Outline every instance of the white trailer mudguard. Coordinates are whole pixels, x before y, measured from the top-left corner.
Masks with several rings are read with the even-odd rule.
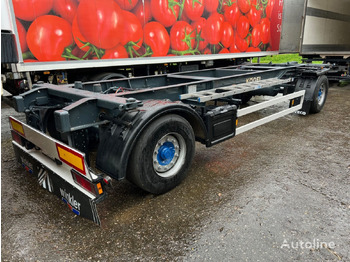
[[[12,142],[18,162],[30,173],[37,176],[39,184],[46,189],[60,198],[75,214],[90,219],[100,226],[100,221],[95,204],[99,202],[106,196],[104,185],[103,177],[95,174],[90,170],[86,162],[85,154],[78,151],[59,141],[54,139],[39,131],[23,123],[12,117],[9,117],[13,141]]]

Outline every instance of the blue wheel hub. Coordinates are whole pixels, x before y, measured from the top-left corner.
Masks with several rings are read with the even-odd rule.
[[[181,167],[184,161],[185,157],[185,149],[186,147],[184,139],[176,133],[169,133],[161,138],[156,144],[154,149],[152,158],[154,170],[158,173],[157,174],[163,177],[169,177],[175,174]]]
[[[320,106],[324,103],[326,95],[326,90],[324,85],[322,84],[320,87],[319,91],[318,92],[318,98],[317,96],[318,103]]]
[[[318,99],[320,100],[322,96],[323,92],[323,91],[321,88],[318,93]]]
[[[157,158],[159,165],[165,166],[171,163],[171,162],[174,158],[175,154],[175,147],[173,143],[169,142],[165,142],[159,149],[158,151]]]

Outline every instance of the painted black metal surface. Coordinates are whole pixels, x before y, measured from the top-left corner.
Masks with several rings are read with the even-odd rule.
[[[1,63],[18,63],[18,54],[16,45],[15,36],[14,34],[10,32],[2,31],[1,34]]]

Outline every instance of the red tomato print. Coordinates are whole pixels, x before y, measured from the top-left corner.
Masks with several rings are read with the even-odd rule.
[[[136,51],[137,50],[142,46],[143,40],[143,33],[142,26],[140,22],[136,16],[130,12],[126,11],[123,11],[124,25],[123,29],[120,33],[121,37],[121,44],[124,45],[129,44],[127,43],[132,42],[134,43],[133,47]]]
[[[139,0],[115,0],[116,4],[117,2],[118,4],[123,10],[127,10],[128,11],[132,9],[137,5],[138,1]]]
[[[147,24],[146,24],[144,28],[144,40],[145,44],[149,46],[152,50],[153,53],[152,56],[163,56],[167,55],[168,52],[170,47],[170,38],[167,31],[163,25],[157,22],[151,22]]]
[[[237,48],[239,51],[244,52],[248,49],[249,43],[250,42],[246,39],[243,39],[237,35],[236,35],[235,39],[235,43]]]
[[[48,15],[43,15],[45,16],[38,17],[31,25],[28,30],[27,35],[27,43],[30,50],[35,57],[40,61],[54,61],[65,60],[61,56],[65,48],[73,43],[72,31],[70,23],[62,18],[56,16]]]
[[[261,22],[261,39],[263,44],[267,44],[269,43],[271,38],[270,31],[270,22],[268,18],[263,18]]]
[[[219,0],[204,0],[204,2],[205,10],[210,13],[214,12],[215,10],[216,12],[219,5]]]
[[[237,0],[238,6],[242,13],[248,13],[251,7],[251,0]]]
[[[139,1],[135,8],[133,9],[132,13],[136,15],[136,16],[140,21],[142,26],[143,26],[151,20],[152,18],[150,3],[150,0],[144,0],[144,3],[143,1]]]
[[[148,63],[146,57],[213,54],[255,52],[278,51],[281,36],[283,7],[283,1],[271,0],[12,0],[12,5],[15,12],[16,27],[23,60],[34,57],[39,61],[83,60],[94,59],[138,58]],[[178,58],[174,59],[170,58],[169,62],[179,62]]]
[[[254,27],[258,24],[259,24],[261,19],[262,13],[262,11],[261,10],[257,10],[256,7],[252,7],[249,12],[248,14],[248,18],[251,26]]]
[[[80,49],[84,51],[88,51],[90,47],[88,46],[84,46],[85,44],[83,43],[87,43],[87,41],[81,33],[79,29],[77,21],[77,17],[75,17],[72,24],[72,32],[74,40],[76,44]]]
[[[266,17],[268,18],[271,18],[271,15],[275,4],[275,0],[269,0],[267,5],[266,7],[266,11],[265,9],[266,13]]]
[[[151,0],[152,16],[153,14],[154,19],[166,27],[170,27],[171,26],[177,21],[179,14],[180,7],[180,3],[176,0]]]
[[[99,48],[105,49],[109,49],[115,47],[120,41],[120,33],[123,27],[123,20],[122,11],[118,5],[112,0],[98,0],[92,1],[86,0],[82,0],[79,5],[77,13],[77,21],[80,31],[87,41]]]
[[[261,51],[260,48],[256,47],[249,47],[246,52],[260,52]]]
[[[218,13],[213,13],[207,20],[204,29],[205,34],[204,35],[209,44],[214,44],[214,45],[219,43],[221,39],[222,35],[222,24],[220,16]]]
[[[53,0],[14,0],[12,1],[14,10],[17,18],[27,21],[32,21],[36,18],[40,16],[45,15],[49,13],[53,6]]]
[[[253,29],[251,35],[251,42],[253,47],[258,47],[258,46],[261,42],[261,25],[259,24],[254,28]]]
[[[235,44],[232,44],[230,48],[229,49],[230,53],[240,53],[240,49],[239,51]]]
[[[125,48],[125,47],[120,44],[117,45],[117,46],[111,49],[109,49],[105,50],[105,54],[103,55],[101,59],[107,59],[124,58],[128,58],[128,54]]]
[[[176,51],[184,51],[193,49],[195,41],[195,33],[191,25],[186,22],[183,21],[179,21],[174,24],[172,28],[171,27],[170,36],[171,48]]]
[[[199,19],[202,15],[204,10],[204,0],[184,0],[184,12],[189,19],[193,21],[195,21]]]
[[[228,53],[230,53],[228,49],[226,48],[222,48],[224,49],[220,50],[219,54]]]
[[[237,32],[239,36],[239,37],[244,38],[248,35],[250,26],[248,18],[244,16],[241,16],[238,21],[237,24]]]
[[[239,10],[238,5],[235,3],[225,9],[224,16],[226,21],[230,23],[233,27],[234,28],[236,28],[236,25],[238,20],[241,15],[240,11]]]
[[[202,17],[201,18],[191,24],[192,27],[195,31],[196,29],[197,36],[199,39],[198,50],[201,51],[202,51],[207,47],[208,43],[205,39],[204,32],[204,28],[206,23],[206,19]],[[197,44],[197,42],[195,42],[195,47]]]
[[[72,23],[77,11],[78,5],[78,1],[76,0],[54,0],[54,2],[53,9],[55,13],[63,18],[69,22]]]
[[[20,44],[22,53],[26,52],[28,49],[27,43],[26,41],[26,37],[27,33],[24,27],[21,22],[17,19],[16,20],[16,24],[19,37]]]
[[[234,39],[234,31],[230,23],[226,22],[225,21],[222,25],[223,31],[221,40],[221,44],[226,48],[229,48],[231,45]]]

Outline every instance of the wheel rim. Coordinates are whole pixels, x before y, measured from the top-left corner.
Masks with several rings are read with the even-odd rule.
[[[322,106],[325,100],[326,93],[326,89],[323,83],[320,87],[318,94],[318,98],[317,96],[318,101],[318,105],[321,106]]]
[[[185,141],[183,137],[177,133],[169,133],[161,138],[157,143],[154,150],[153,155],[153,167],[156,173],[160,176],[166,178],[176,175],[181,168],[185,161],[186,153],[186,145]]]

